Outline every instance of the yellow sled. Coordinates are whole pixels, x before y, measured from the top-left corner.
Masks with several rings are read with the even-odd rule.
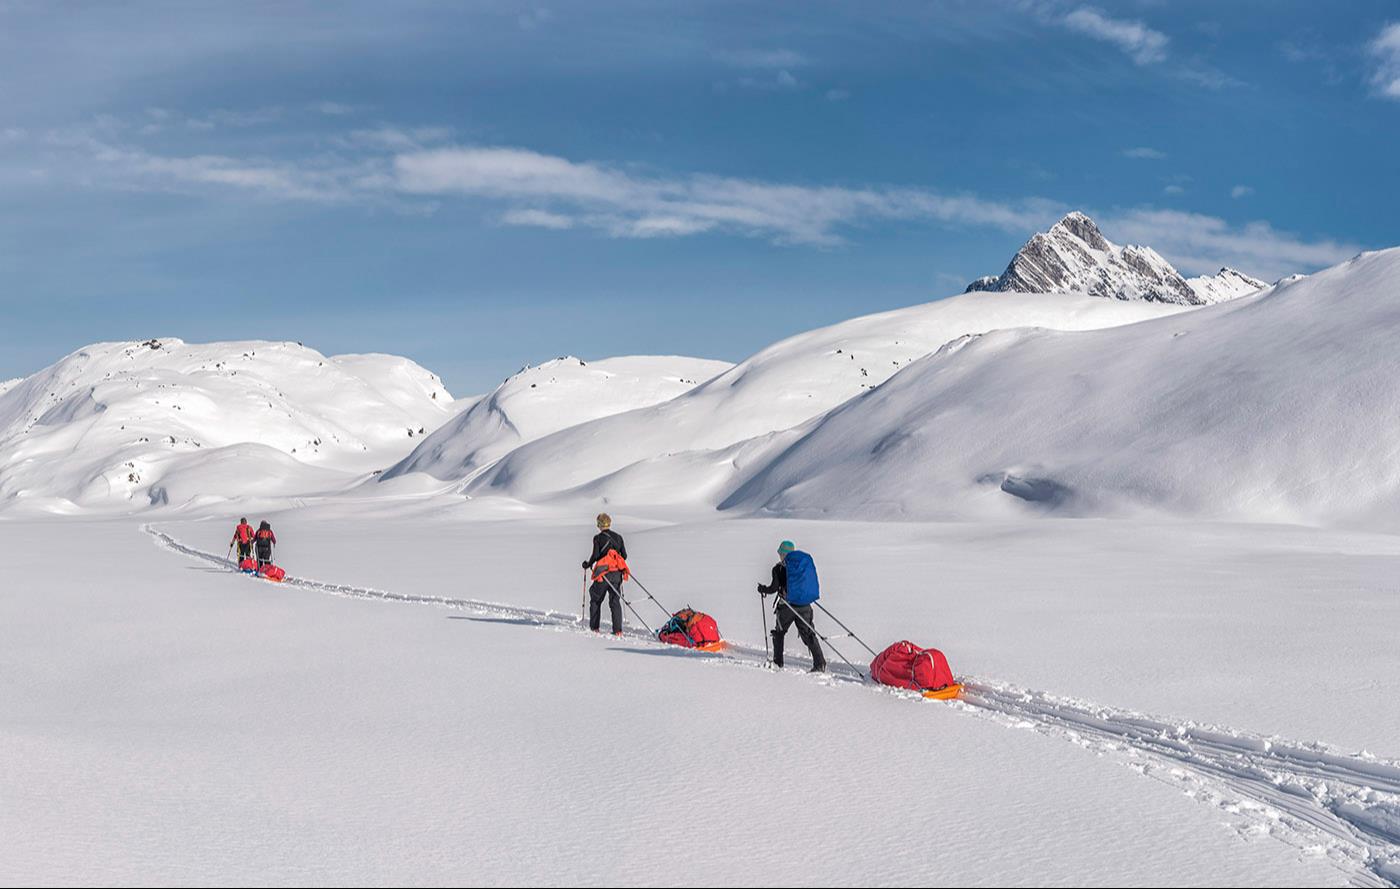
[[[958,698],[961,694],[963,690],[963,685],[958,682],[940,689],[923,691],[922,694],[925,698],[939,700],[952,700]]]

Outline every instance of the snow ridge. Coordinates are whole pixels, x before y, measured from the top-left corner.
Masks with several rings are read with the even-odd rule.
[[[1359,886],[1400,886],[1400,762],[1380,759],[1366,752],[1347,753],[1320,742],[1298,742],[1112,708],[989,680],[968,678],[963,700],[949,704],[979,717],[995,719],[1011,728],[1029,729],[1076,744],[1123,763],[1142,774],[1180,789],[1185,795],[1214,806],[1245,836],[1268,836],[1325,859]],[[414,595],[287,576],[285,584],[325,594],[438,606],[509,618],[556,631],[587,632],[576,614],[441,596]],[[758,646],[731,643],[723,654],[693,653],[717,663],[766,670],[766,651]],[[188,546],[148,524],[143,527],[157,546],[210,564],[232,568],[224,557]],[[835,663],[820,681],[844,687],[867,683],[863,673]],[[912,693],[876,685],[872,690],[902,697],[920,705],[938,706]],[[627,640],[663,646],[648,632],[631,627],[624,636]],[[808,663],[795,655],[793,663]]]

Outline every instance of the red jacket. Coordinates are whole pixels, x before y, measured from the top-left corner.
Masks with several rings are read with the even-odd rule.
[[[254,536],[254,532],[252,526],[246,523],[241,523],[236,527],[232,542],[241,543],[250,543]]]

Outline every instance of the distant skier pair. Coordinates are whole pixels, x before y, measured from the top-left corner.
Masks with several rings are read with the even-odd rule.
[[[268,521],[262,521],[256,532],[248,523],[247,517],[243,517],[235,529],[231,545],[236,545],[240,562],[253,556],[255,550],[258,569],[273,562],[273,549],[277,542],[276,537]]]
[[[778,547],[779,562],[773,567],[770,585],[758,584],[758,591],[762,596],[775,595],[775,627],[771,633],[773,644],[773,663],[781,669],[784,662],[784,644],[787,631],[797,622],[800,637],[812,654],[812,672],[825,672],[826,661],[814,629],[812,605],[818,598],[819,590],[815,565],[810,555],[797,549],[791,541],[785,540]],[[613,636],[622,636],[622,616],[621,585],[628,576],[626,547],[621,535],[612,529],[610,516],[604,513],[597,516],[596,522],[599,532],[593,539],[593,548],[589,558],[581,565],[591,573],[589,624],[594,633],[600,631],[602,603],[606,597],[610,606]]]

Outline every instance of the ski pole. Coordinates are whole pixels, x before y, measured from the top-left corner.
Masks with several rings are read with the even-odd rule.
[[[590,575],[589,569],[584,568],[583,581],[583,590],[582,594],[580,618],[582,622],[588,623],[588,591]]]
[[[760,598],[761,612],[763,627],[763,636],[765,648],[765,658],[766,662],[771,662],[771,656],[769,646],[769,633],[766,620],[767,609],[766,606],[766,597],[760,592]]]
[[[838,618],[817,601],[815,604],[829,617],[839,625],[842,629],[846,630],[848,636],[854,639],[860,644],[874,657],[878,656],[876,652],[869,646]]]
[[[650,600],[665,612],[668,618],[674,614],[671,610],[662,605],[638,579],[635,573],[631,573],[631,579],[647,596]]]
[[[650,634],[655,635],[655,631],[645,622],[633,607],[630,602],[622,592],[618,586],[614,585],[608,576],[604,574],[603,578],[610,588],[614,591],[635,617]]]
[[[226,557],[226,561],[232,562],[232,553],[234,545],[232,541],[229,546],[228,553]]]
[[[841,659],[864,679],[868,678],[867,674],[848,659],[832,644],[828,638],[815,629],[813,625],[805,620],[793,606],[780,596],[779,601],[791,611],[794,617],[798,621],[810,631],[819,639],[827,644]]]

